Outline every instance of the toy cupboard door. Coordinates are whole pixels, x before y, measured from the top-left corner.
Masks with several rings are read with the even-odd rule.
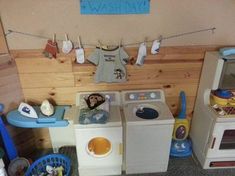
[[[214,127],[213,133],[210,140],[210,143],[207,155],[212,158],[215,157],[230,157],[235,156],[235,122],[231,122],[227,123],[216,123]]]

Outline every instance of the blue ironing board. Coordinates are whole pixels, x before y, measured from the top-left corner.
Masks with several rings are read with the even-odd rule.
[[[48,117],[43,115],[40,111],[40,110],[39,106],[35,106],[33,107],[38,115],[38,118],[36,119],[34,118],[30,118],[20,114],[20,112],[16,109],[12,111],[10,111],[7,115],[7,120],[11,125],[24,128],[35,128],[54,127],[63,127],[68,126],[69,123],[68,120],[64,119],[63,120],[65,109],[69,107],[67,106],[55,106],[55,112],[52,116]]]

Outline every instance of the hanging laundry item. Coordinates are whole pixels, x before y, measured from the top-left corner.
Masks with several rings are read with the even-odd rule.
[[[55,34],[53,37],[53,40],[48,40],[45,48],[43,52],[44,56],[50,58],[50,59],[52,58],[56,58],[57,53],[59,53],[57,42],[55,40]]]
[[[63,41],[62,50],[62,51],[64,54],[68,54],[73,48],[73,46],[72,42],[68,39],[68,36],[69,35],[65,34],[65,41]]]
[[[76,61],[77,63],[82,64],[85,62],[85,58],[84,49],[82,47],[80,37],[79,35],[78,40],[78,44],[79,44],[78,48],[75,49]]]
[[[161,40],[154,40],[151,48],[151,54],[155,54],[159,53],[160,46],[161,42]]]
[[[101,82],[106,82],[110,83],[115,82],[125,82],[126,80],[126,70],[125,65],[130,57],[128,55],[123,48],[123,47],[117,47],[117,48],[110,50],[104,49],[100,47],[101,48],[96,48],[94,52],[88,57],[88,61],[92,62],[93,64],[97,65],[97,68],[95,76],[95,81],[96,83]]]
[[[147,56],[147,47],[145,42],[144,42],[142,43],[141,43],[139,47],[138,54],[136,62],[136,65],[140,65],[139,66],[143,65],[145,57]]]

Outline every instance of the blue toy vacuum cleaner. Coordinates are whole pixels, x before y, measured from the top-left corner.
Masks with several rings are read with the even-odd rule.
[[[179,114],[178,117],[175,118],[175,123],[173,133],[173,137],[171,146],[170,155],[172,157],[187,157],[192,155],[192,146],[191,141],[188,137],[189,131],[189,122],[186,117],[186,96],[184,91],[181,91],[180,94],[181,105],[181,109]]]

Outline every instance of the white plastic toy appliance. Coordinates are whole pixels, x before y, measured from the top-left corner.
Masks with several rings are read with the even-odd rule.
[[[38,116],[36,112],[33,107],[26,103],[22,102],[22,104],[21,102],[18,108],[18,110],[20,113],[21,114],[27,117],[34,118],[38,118]]]
[[[50,116],[54,114],[54,108],[52,104],[47,100],[44,100],[41,105],[40,108],[41,111],[43,115],[48,116]]]

